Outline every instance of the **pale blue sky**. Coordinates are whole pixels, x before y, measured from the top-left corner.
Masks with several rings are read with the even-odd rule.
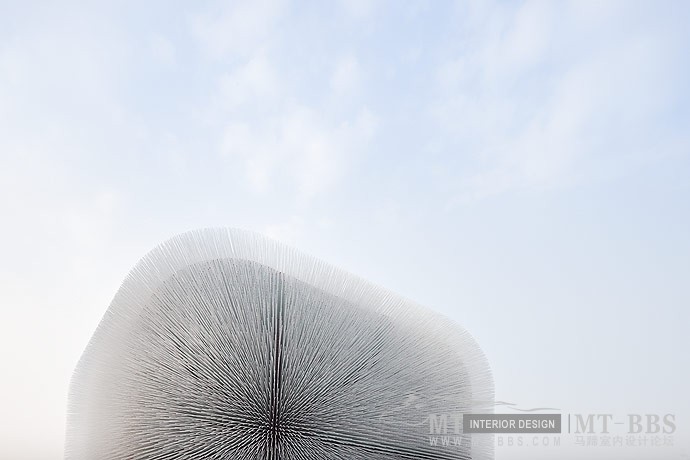
[[[690,288],[690,66],[688,59],[690,5],[686,2],[330,2],[266,1],[248,3],[116,2],[109,6],[73,3],[0,2],[0,304],[3,320],[0,354],[4,367],[0,397],[0,458],[61,458],[67,388],[71,371],[118,286],[139,257],[161,241],[184,230],[212,226],[238,226],[264,232],[446,314],[473,333],[486,352],[495,374],[497,398],[528,406],[550,406],[575,411],[680,413],[678,439],[690,444],[689,364]]]

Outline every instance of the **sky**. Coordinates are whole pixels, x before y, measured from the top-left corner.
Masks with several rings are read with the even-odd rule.
[[[278,239],[434,309],[470,330],[484,350],[494,373],[497,399],[528,407],[555,407],[570,412],[677,413],[676,458],[690,453],[690,334],[690,60],[690,4],[680,1],[475,2],[409,1],[296,2],[264,0],[251,2],[0,2],[0,361],[0,458],[51,459],[62,458],[68,386],[72,370],[118,287],[138,259],[162,241],[191,228],[228,226],[250,229]],[[519,458],[514,451],[498,448],[497,459]]]

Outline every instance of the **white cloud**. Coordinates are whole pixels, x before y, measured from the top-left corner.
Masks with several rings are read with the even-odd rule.
[[[194,29],[209,53],[217,58],[227,55],[249,56],[266,45],[273,37],[274,28],[284,9],[284,0],[259,0],[249,2],[218,2],[204,14],[197,17],[194,23]]]
[[[467,168],[458,183],[458,199],[462,201],[522,188],[547,188],[565,186],[599,174],[597,167],[616,168],[620,171],[636,163],[628,160],[636,156],[654,157],[647,128],[672,102],[672,89],[660,83],[674,66],[672,42],[655,32],[653,41],[647,32],[627,23],[624,29],[586,22],[537,2],[526,2],[514,11],[502,9],[474,12],[468,27],[474,31],[473,43],[481,45],[446,60],[438,67],[439,96],[432,109],[437,121],[444,127],[449,148],[461,149],[471,167]],[[619,22],[633,21],[623,10],[618,12]]]
[[[526,2],[517,12],[507,31],[505,36],[502,40],[504,46],[502,50],[506,56],[496,61],[509,65],[509,71],[521,70],[522,67],[532,65],[540,60],[548,50],[549,46],[552,42],[554,19],[553,4],[549,2]]]
[[[272,64],[264,54],[258,54],[232,72],[224,73],[220,78],[220,90],[222,99],[227,108],[234,109],[246,104],[254,106],[259,103],[272,103],[279,95],[280,87],[276,72]]]
[[[377,0],[341,0],[341,4],[348,13],[350,15],[357,19],[366,19],[370,17],[374,12],[377,6]]]
[[[373,135],[376,125],[376,118],[366,109],[360,111],[353,122],[326,123],[315,110],[300,106],[296,106],[264,124],[252,125],[240,122],[229,123],[225,129],[222,147],[224,155],[243,167],[248,182],[252,189],[258,192],[286,193],[295,194],[298,199],[308,199],[335,186],[346,173],[350,158],[365,148],[365,143]]]
[[[164,36],[157,34],[150,38],[150,46],[151,52],[154,58],[164,65],[171,66],[176,63],[176,49],[170,40]]]
[[[304,74],[279,67],[272,56],[281,51],[277,49],[260,51],[224,72],[218,79],[218,98],[212,102],[212,118],[225,120],[220,142],[220,150],[230,169],[240,169],[246,187],[259,194],[278,193],[289,200],[307,201],[332,189],[345,177],[353,159],[366,150],[366,142],[372,137],[376,127],[376,117],[366,108],[339,110],[333,101],[346,94],[349,102],[357,94],[360,71],[356,56],[348,55],[334,61],[330,82],[333,99],[323,99],[305,105],[295,102],[295,88],[303,84]]]
[[[358,87],[361,72],[357,58],[351,55],[340,58],[336,63],[335,68],[331,76],[330,83],[333,90],[337,93],[350,93]]]

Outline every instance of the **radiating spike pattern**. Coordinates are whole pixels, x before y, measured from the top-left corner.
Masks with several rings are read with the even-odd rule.
[[[69,460],[265,459],[305,460],[344,459],[485,459],[493,457],[492,440],[455,432],[458,414],[489,411],[494,391],[489,366],[471,336],[445,318],[327,264],[255,234],[237,230],[220,229],[189,232],[164,243],[141,260],[120,288],[76,368],[71,385],[65,458]],[[430,437],[448,435],[451,445],[433,444]]]

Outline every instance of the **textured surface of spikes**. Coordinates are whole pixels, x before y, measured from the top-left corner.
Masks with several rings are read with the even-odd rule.
[[[484,459],[493,457],[492,439],[476,440],[465,434],[455,435],[456,414],[489,411],[494,392],[490,369],[477,344],[468,333],[445,318],[370,283],[259,235],[237,230],[196,230],[176,237],[155,248],[137,264],[118,291],[77,366],[70,388],[65,458],[70,460],[225,459]],[[447,421],[451,446],[430,445],[438,421]]]

